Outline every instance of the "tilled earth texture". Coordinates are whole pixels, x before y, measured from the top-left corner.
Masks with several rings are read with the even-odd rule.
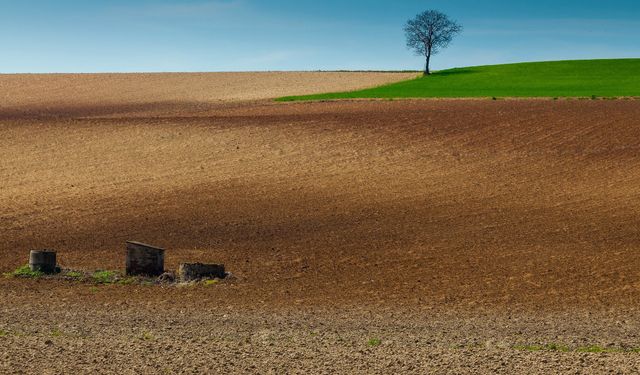
[[[385,74],[273,73],[266,84],[258,75],[47,76],[3,76],[0,121],[0,272],[9,273],[27,262],[29,249],[55,248],[61,266],[81,270],[124,270],[125,240],[143,241],[166,248],[166,269],[174,269],[182,262],[224,263],[233,276],[220,282],[179,285],[95,284],[91,282],[0,277],[0,373],[150,373],[488,373],[638,373],[640,367],[640,100],[494,100],[366,101],[280,104],[265,97],[372,85],[407,76]]]

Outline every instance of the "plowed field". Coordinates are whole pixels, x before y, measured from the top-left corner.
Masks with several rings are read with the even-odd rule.
[[[30,248],[55,248],[63,266],[89,270],[124,268],[124,240],[137,240],[167,247],[167,269],[185,261],[223,262],[235,278],[212,286],[178,287],[112,285],[99,287],[64,281],[0,279],[0,371],[23,372],[89,370],[108,372],[207,372],[219,367],[235,372],[456,372],[515,372],[638,370],[640,279],[640,100],[506,100],[367,101],[281,104],[266,101],[226,102],[174,98],[119,102],[111,91],[103,102],[66,96],[55,103],[49,91],[42,100],[32,96],[0,107],[0,271],[8,272],[25,263]],[[603,349],[607,353],[581,353],[591,346]],[[569,350],[534,348],[554,344]]]

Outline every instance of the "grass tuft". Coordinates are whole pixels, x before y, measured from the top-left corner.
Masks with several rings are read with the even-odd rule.
[[[382,344],[382,340],[378,338],[370,338],[367,344],[370,346],[375,347],[380,346]]]
[[[598,353],[603,351],[604,350],[602,347],[594,345],[590,346],[577,348],[576,350],[577,352],[592,353]]]
[[[56,328],[51,331],[51,336],[54,337],[59,337],[63,335],[63,333],[60,329]]]
[[[40,271],[33,271],[31,270],[29,265],[25,265],[18,268],[10,274],[10,275],[14,277],[31,278],[37,278],[41,277],[45,274],[44,273]]]
[[[118,284],[121,285],[130,285],[135,284],[138,280],[134,277],[126,277],[117,281]]]
[[[155,336],[151,333],[146,331],[142,333],[141,338],[142,340],[147,341],[153,341],[155,340]]]
[[[116,277],[116,272],[112,271],[95,271],[97,272],[93,273],[92,278],[96,283],[103,284],[110,284],[114,282]]]
[[[567,346],[554,343],[542,345],[520,345],[512,347],[517,350],[530,351],[543,351],[564,352],[568,352],[572,350]]]

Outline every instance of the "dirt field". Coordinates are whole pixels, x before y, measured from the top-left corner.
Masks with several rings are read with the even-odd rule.
[[[190,114],[213,103],[245,102],[286,96],[361,89],[416,77],[418,73],[282,72],[257,72],[253,73],[175,73],[121,74],[35,74],[0,75],[0,110],[5,116],[50,116],[55,113],[74,116],[79,113],[108,114],[123,112],[129,115],[151,109],[160,110],[178,115]]]
[[[3,278],[0,287],[0,372],[40,372],[201,373],[223,368],[232,373],[448,373],[640,372],[640,252],[640,101],[543,101],[368,101],[283,104],[268,102],[207,102],[204,88],[199,99],[143,100],[135,105],[114,102],[118,93],[109,93],[104,104],[71,97],[48,107],[30,95],[0,108],[0,272],[10,271],[26,262],[29,248],[56,248],[61,265],[90,270],[124,268],[124,240],[138,240],[167,247],[167,269],[183,261],[223,262],[235,278],[212,286],[177,287],[109,285]]]

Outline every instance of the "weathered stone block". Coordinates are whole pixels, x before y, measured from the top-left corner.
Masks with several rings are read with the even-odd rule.
[[[214,264],[190,263],[184,263],[180,264],[178,272],[181,281],[183,282],[208,278],[225,278],[225,269],[224,265]]]
[[[164,273],[164,259],[165,251],[164,249],[137,242],[127,241],[126,245],[127,249],[126,266],[126,275],[135,275],[158,276]]]

